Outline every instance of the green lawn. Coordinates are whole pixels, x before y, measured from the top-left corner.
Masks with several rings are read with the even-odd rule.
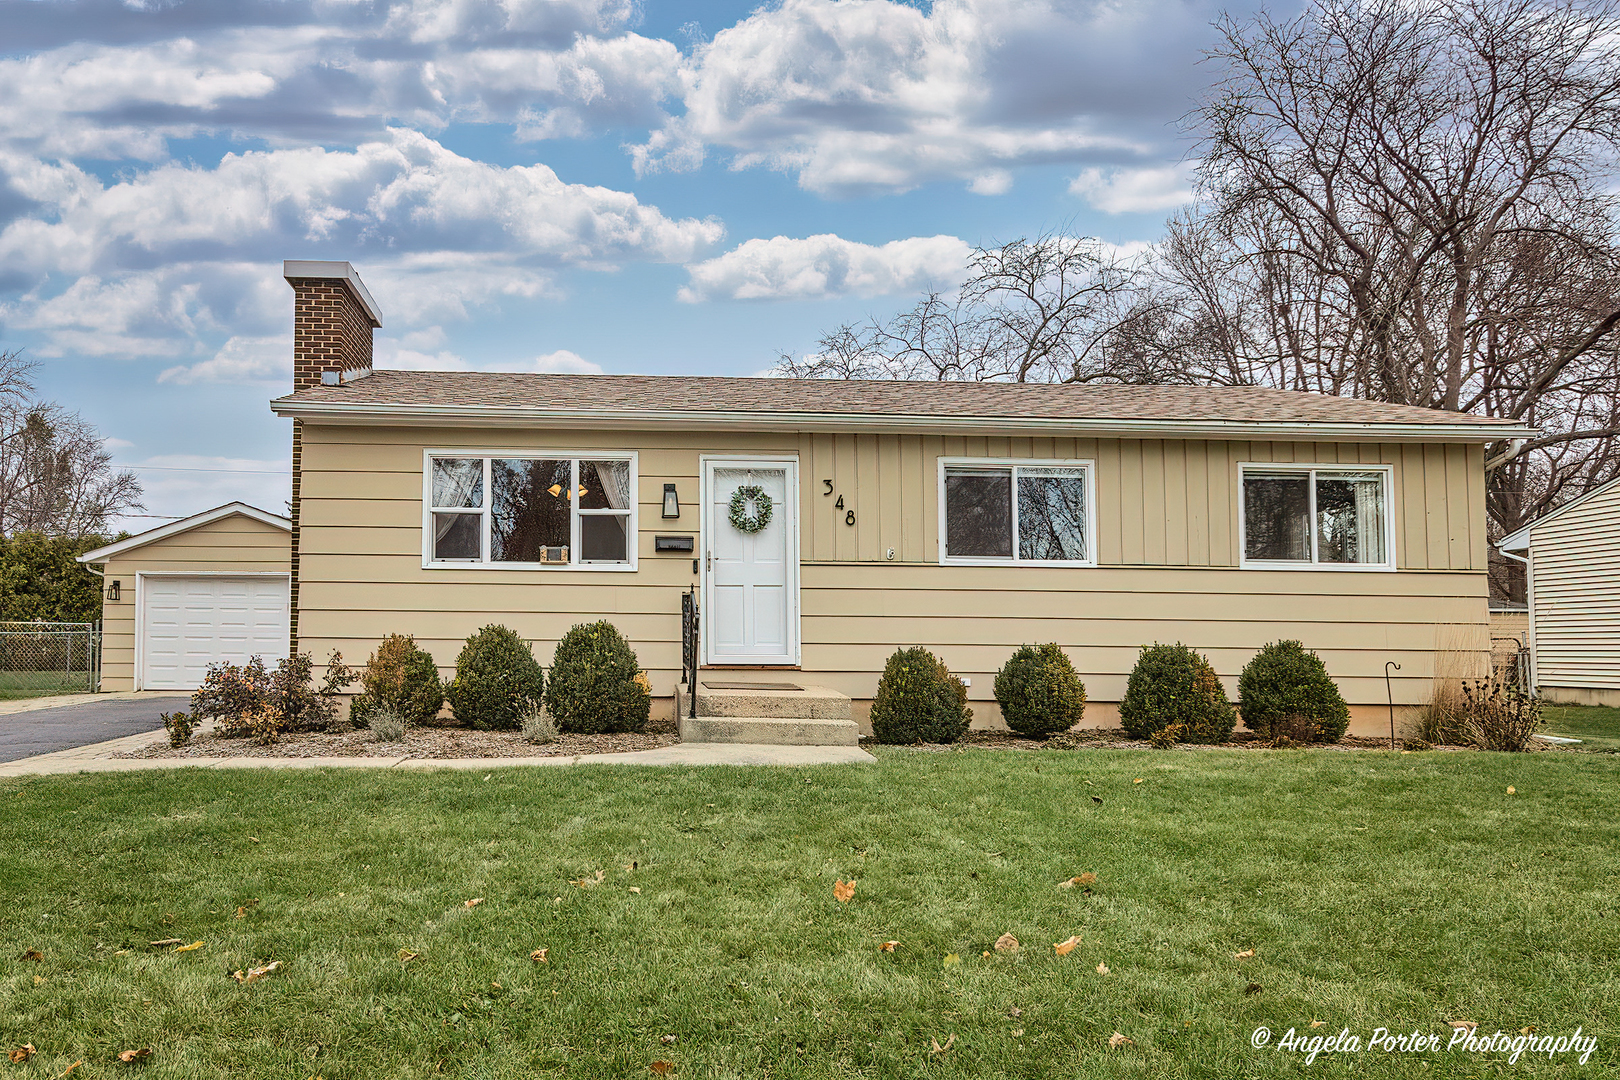
[[[193,770],[0,781],[0,1039],[39,1048],[32,1062],[0,1068],[9,1077],[108,1077],[650,1077],[655,1060],[688,1077],[939,1077],[1598,1076],[1620,1068],[1619,760],[1608,755],[1255,751],[885,752],[872,767],[649,769],[603,767],[442,772]],[[1298,1058],[1249,1048],[1252,1031],[1418,1029],[1449,1035],[1457,1018],[1489,1031],[1596,1034],[1590,1064],[1458,1052]],[[226,973],[275,960],[283,969],[243,987]],[[152,1046],[153,1057],[134,1067],[112,1062],[117,1051]],[[983,955],[1005,931],[1024,943],[1018,953]],[[1086,871],[1099,875],[1092,892],[1055,884]],[[186,953],[146,945],[166,937],[204,945]],[[854,900],[835,902],[833,881],[854,876]],[[1074,934],[1083,942],[1063,958],[1051,946]],[[1109,1051],[1115,1030],[1135,1043]]]
[[[1620,751],[1620,708],[1596,706],[1547,706],[1542,710],[1545,723],[1543,733],[1583,739],[1582,749]]]
[[[0,700],[11,700],[68,694],[79,694],[92,692],[94,688],[91,676],[84,672],[0,670]]]

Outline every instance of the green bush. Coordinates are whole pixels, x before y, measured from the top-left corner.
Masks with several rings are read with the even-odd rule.
[[[1241,716],[1245,727],[1269,739],[1285,735],[1293,741],[1338,742],[1348,727],[1349,710],[1321,659],[1298,641],[1282,640],[1263,646],[1243,669],[1238,682]]]
[[[195,722],[191,715],[182,711],[173,713],[162,713],[159,718],[168,734],[170,746],[177,748],[184,745],[190,741],[195,726]]]
[[[1054,733],[1068,730],[1082,720],[1086,699],[1085,688],[1068,657],[1055,642],[1037,646],[1027,645],[1020,647],[995,676],[994,695],[1008,727],[1023,734],[1043,739]]]
[[[924,647],[897,650],[888,660],[870,710],[870,721],[876,741],[887,744],[954,743],[967,731],[972,717],[965,684],[950,673],[945,664]]]
[[[636,655],[616,628],[606,620],[575,626],[564,635],[557,646],[544,702],[559,731],[572,733],[637,732],[644,731],[650,715],[650,683],[640,671]]]
[[[409,726],[424,724],[435,718],[443,705],[445,695],[433,657],[415,644],[413,636],[394,634],[383,639],[368,661],[360,677],[362,692],[351,702],[349,718],[356,725],[365,726],[371,723],[371,717],[381,710],[392,712]]]
[[[1119,709],[1122,726],[1132,738],[1147,739],[1159,730],[1178,724],[1182,729],[1180,741],[1192,743],[1218,743],[1228,740],[1235,725],[1236,715],[1219,680],[1206,658],[1183,644],[1144,646],[1131,674]]]
[[[478,730],[516,730],[524,717],[540,705],[544,689],[544,676],[529,647],[515,632],[503,626],[491,624],[468,637],[457,659],[456,674],[446,691],[453,714],[459,722]]]

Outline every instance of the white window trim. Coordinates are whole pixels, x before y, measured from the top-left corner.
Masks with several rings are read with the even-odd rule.
[[[1098,564],[1096,511],[1097,500],[1095,460],[1089,459],[1039,459],[948,457],[937,458],[938,564],[944,566],[992,566],[1047,567],[1073,569],[1095,568]],[[1016,472],[1012,497],[1013,553],[1010,558],[949,556],[947,543],[946,472],[953,467],[1002,468],[1069,468],[1083,470],[1086,487],[1086,508],[1085,539],[1087,558],[1083,560],[1029,560],[1018,557],[1018,530]]]
[[[1238,462],[1238,542],[1239,566],[1244,569],[1345,572],[1395,572],[1398,567],[1394,495],[1393,466],[1368,464],[1272,462]],[[1318,541],[1317,530],[1315,473],[1380,473],[1383,477],[1383,485],[1386,561],[1382,563],[1324,563],[1316,561]],[[1307,561],[1287,560],[1254,560],[1247,557],[1245,474],[1252,472],[1269,473],[1294,472],[1309,476],[1309,511],[1312,559]]]
[[[424,449],[422,461],[422,565],[424,569],[456,569],[490,571],[520,571],[633,573],[638,569],[639,543],[639,461],[637,451],[572,450],[564,449],[444,447]],[[492,497],[490,460],[495,458],[538,460],[605,461],[628,461],[631,498],[628,516],[627,563],[578,562],[580,514],[590,515],[592,511],[579,510],[571,514],[570,563],[494,562],[489,560],[490,530],[488,507],[469,511],[485,518],[481,531],[481,557],[478,561],[433,559],[432,459],[457,458],[484,458],[484,486],[486,505]],[[578,487],[577,464],[574,468],[574,487]]]

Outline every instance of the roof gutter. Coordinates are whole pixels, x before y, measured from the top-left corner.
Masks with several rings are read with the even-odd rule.
[[[527,427],[544,424],[590,429],[754,430],[807,432],[964,433],[993,430],[1046,435],[1097,435],[1151,437],[1203,437],[1233,439],[1301,438],[1396,442],[1489,442],[1536,434],[1533,428],[1517,424],[1401,424],[1336,422],[1053,418],[1039,417],[918,416],[842,413],[612,409],[606,408],[559,409],[493,406],[386,405],[280,399],[270,402],[275,415],[315,423],[367,425],[429,424],[442,426]]]

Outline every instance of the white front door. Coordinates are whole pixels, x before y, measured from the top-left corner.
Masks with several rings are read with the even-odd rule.
[[[799,569],[797,460],[790,459],[744,458],[705,458],[703,473],[704,500],[702,525],[705,550],[703,625],[708,664],[793,665],[799,664]],[[732,524],[730,509],[733,495],[743,486],[758,486],[771,501],[770,521],[758,532],[746,533]]]

